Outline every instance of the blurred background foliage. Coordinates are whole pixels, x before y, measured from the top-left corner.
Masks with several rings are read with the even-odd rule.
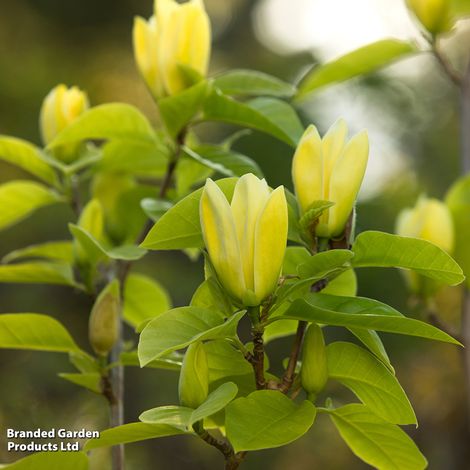
[[[347,120],[353,133],[367,127],[371,142],[371,160],[358,208],[358,229],[393,231],[395,218],[401,208],[412,205],[420,193],[441,198],[458,174],[458,117],[457,94],[429,53],[397,63],[380,73],[326,89],[298,108],[305,123],[313,122],[323,131],[340,115]],[[155,107],[133,64],[131,37],[133,16],[151,16],[152,0],[67,0],[16,0],[2,3],[0,22],[0,133],[28,139],[39,144],[38,115],[43,96],[59,82],[76,85],[87,91],[93,105],[115,101],[128,102],[142,109],[155,123],[158,119]],[[314,61],[325,61],[369,42],[389,36],[422,40],[417,26],[412,23],[401,1],[393,0],[206,0],[214,35],[211,73],[242,67],[260,70],[290,81],[296,81]],[[383,335],[398,375],[415,408],[421,426],[417,429],[408,429],[430,462],[430,469],[468,469],[469,434],[465,423],[465,393],[458,350],[453,346],[404,337]],[[44,353],[4,351],[0,352],[0,462],[9,462],[21,456],[7,453],[4,443],[6,428],[27,429],[59,427],[101,429],[107,426],[105,400],[58,378],[55,372],[71,369],[66,357]],[[243,468],[304,469],[358,469],[367,467],[351,454],[327,420],[321,415],[312,430],[299,441],[287,447],[250,455]],[[55,316],[67,326],[81,346],[87,347],[87,323],[91,303],[85,296],[61,287],[0,284],[0,311],[5,312],[38,312]],[[195,439],[175,437],[127,446],[129,470],[178,468],[211,469],[221,464],[218,453]],[[186,305],[202,277],[202,265],[177,252],[152,253],[133,268],[156,277],[169,291],[175,305]],[[147,369],[130,368],[126,370],[126,422],[135,421],[142,410],[176,401],[177,373]],[[32,217],[0,234],[0,257],[17,248],[42,241],[69,238],[66,222],[74,220],[72,212],[64,206],[56,205],[40,210]],[[283,184],[291,189],[290,168],[292,149],[269,137],[255,133],[238,141],[235,148],[257,160],[272,185]],[[359,294],[382,300],[410,315],[418,315],[408,297],[399,271],[359,271]],[[443,49],[460,69],[470,42],[469,26],[461,20],[455,33],[441,42]],[[459,298],[456,289],[442,291],[437,301],[442,315],[458,327]],[[273,371],[278,371],[290,339],[283,339],[268,345]],[[216,142],[232,130],[226,125],[205,125],[198,130],[202,139]],[[0,163],[0,182],[27,175],[6,164]],[[106,470],[106,450],[94,455],[92,469]],[[342,338],[344,331],[330,330],[329,339]],[[340,404],[342,391],[330,388]],[[136,341],[136,335],[127,330],[129,341]]]

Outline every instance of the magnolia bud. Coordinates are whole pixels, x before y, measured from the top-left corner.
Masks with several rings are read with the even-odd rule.
[[[68,126],[89,108],[89,102],[86,94],[77,87],[68,88],[62,84],[52,89],[46,97],[43,102],[40,113],[40,129],[43,142],[47,146],[60,132]],[[55,149],[54,156],[68,162],[73,161],[77,156],[79,146],[73,144],[71,145]]]
[[[186,351],[180,373],[179,384],[179,399],[181,405],[192,408],[196,408],[202,404],[206,399],[208,395],[209,377],[208,364],[203,342],[191,344]]]
[[[322,329],[316,324],[312,323],[308,328],[305,335],[303,347],[302,365],[300,373],[302,386],[306,391],[312,401],[316,396],[324,387],[328,379],[327,359],[324,339]]]
[[[118,338],[120,326],[120,292],[119,281],[114,280],[105,287],[98,297],[92,309],[89,321],[89,341],[95,353],[102,356],[106,356],[112,349]]]
[[[434,35],[450,30],[450,0],[407,0],[407,5],[427,31]]]

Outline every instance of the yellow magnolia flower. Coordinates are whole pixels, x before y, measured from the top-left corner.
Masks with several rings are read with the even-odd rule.
[[[295,153],[292,168],[292,176],[297,196],[302,213],[306,213],[315,201],[323,200],[333,202],[334,206],[324,211],[316,226],[316,235],[320,237],[335,237],[341,235],[352,210],[365,173],[368,159],[369,148],[367,132],[363,131],[347,142],[348,125],[342,120],[338,120],[322,139],[314,125],[309,126],[302,137]]]
[[[407,0],[408,7],[409,7],[416,17],[425,28],[427,30],[434,35],[449,30],[450,22],[450,0]]]
[[[46,146],[54,139],[57,134],[69,125],[89,108],[88,96],[76,86],[69,88],[61,84],[51,90],[44,100],[40,112],[40,129],[43,142]]]
[[[221,283],[230,295],[246,306],[257,306],[272,293],[277,284],[281,270],[287,242],[288,216],[284,188],[280,186],[271,192],[265,180],[261,180],[252,174],[247,174],[238,179],[232,200],[230,205],[221,189],[210,179],[207,180],[200,202],[200,216],[203,235],[210,259]]]
[[[398,216],[396,227],[396,232],[398,235],[424,239],[436,245],[450,254],[453,250],[454,246],[454,230],[452,216],[447,206],[442,202],[436,199],[421,197],[417,202],[414,208],[404,209]]]
[[[187,80],[180,66],[187,66],[203,76],[207,75],[211,44],[211,31],[209,19],[202,0],[191,0],[183,4],[179,4],[173,0],[155,0],[155,15],[147,21],[140,17],[135,18],[133,35],[134,41],[134,51],[137,64],[148,86],[156,98],[176,94],[187,87]]]

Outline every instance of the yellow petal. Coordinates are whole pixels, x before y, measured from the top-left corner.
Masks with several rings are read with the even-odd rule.
[[[219,280],[227,291],[237,299],[241,299],[245,290],[242,266],[239,245],[232,213],[230,206],[225,196],[218,186],[211,179],[207,179],[200,202],[200,217],[202,230],[205,243],[211,261],[217,273]]]
[[[272,293],[276,287],[281,271],[287,243],[288,217],[287,206],[284,189],[282,186],[277,188],[272,192],[261,213],[256,224],[255,241],[254,267],[255,279],[255,295],[259,303]]]
[[[367,165],[369,150],[368,138],[367,133],[364,131],[354,136],[346,146],[343,153],[337,160],[333,169],[330,181],[329,200],[336,204],[329,209],[328,222],[328,226],[329,236],[337,236],[341,234],[353,207],[363,179]]]
[[[305,212],[314,201],[322,199],[322,175],[323,171],[322,150],[322,144],[321,139],[315,126],[310,125],[304,133],[298,145],[293,158],[292,169],[292,176],[298,201],[302,212]]]
[[[423,222],[422,212],[408,208],[403,210],[402,210],[398,216],[396,226],[396,233],[401,236],[418,238],[420,237],[421,229]]]
[[[454,245],[454,230],[452,217],[449,210],[445,204],[438,200],[434,199],[429,199],[426,208],[424,223],[422,229],[421,238],[429,241],[449,253],[452,253]]]
[[[269,189],[265,179],[261,180],[251,173],[242,176],[237,182],[231,204],[232,211],[237,233],[240,249],[246,289],[254,291],[254,246],[256,222],[270,195]]]

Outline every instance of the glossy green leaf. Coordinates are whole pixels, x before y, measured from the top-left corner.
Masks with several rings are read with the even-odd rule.
[[[173,205],[170,201],[167,201],[162,199],[144,198],[140,204],[143,210],[148,217],[154,222],[158,221]]]
[[[209,380],[211,383],[217,381],[233,376],[247,375],[253,372],[252,367],[246,360],[241,352],[225,340],[215,340],[204,343],[204,348],[206,353],[209,371]]]
[[[169,250],[189,248],[202,248],[204,245],[203,241],[199,215],[199,204],[203,189],[202,188],[187,196],[170,209],[157,222],[152,228],[147,235],[141,246],[147,249],[156,250]],[[237,179],[235,178],[226,178],[216,182],[229,200],[231,200]]]
[[[190,431],[192,427],[195,423],[213,415],[224,409],[237,395],[238,388],[234,383],[228,382],[223,384],[211,393],[204,402],[196,409],[178,406],[165,406],[147,410],[140,415],[139,419],[144,422],[158,424],[167,424],[181,429]]]
[[[266,449],[285,445],[299,438],[307,432],[314,422],[316,411],[315,406],[309,401],[305,401],[298,405],[279,391],[262,390],[251,393],[248,397],[238,398],[226,407],[226,428],[227,436],[236,452],[243,451]]]
[[[103,148],[102,153],[102,157],[97,166],[97,171],[105,171],[111,173],[121,173],[145,177],[153,176],[157,177],[161,176],[165,173],[169,157],[169,149],[159,141],[130,141],[114,140],[106,143]]]
[[[193,147],[186,152],[187,155],[207,167],[226,176],[241,176],[247,173],[252,173],[262,179],[263,174],[257,163],[250,158],[237,152],[214,145],[200,145]]]
[[[106,258],[110,259],[132,261],[142,258],[146,253],[147,251],[136,245],[126,245],[110,248],[104,248],[101,243],[96,240],[92,235],[82,228],[74,224],[69,224],[70,231],[76,240],[80,243],[91,259],[102,259]]]
[[[297,276],[298,272],[297,270],[298,266],[305,263],[309,261],[311,257],[311,255],[308,250],[304,247],[298,246],[288,246],[285,254],[282,273],[285,275],[290,275]]]
[[[0,159],[18,167],[42,180],[47,183],[54,185],[58,182],[55,172],[47,162],[42,154],[41,150],[32,144],[26,141],[12,137],[0,135]]]
[[[157,316],[171,308],[171,302],[167,292],[158,282],[151,278],[142,274],[131,273],[127,278],[124,290],[124,294],[123,317],[129,324],[135,328],[145,321],[149,319]]]
[[[396,425],[388,423],[370,411],[365,405],[357,404],[351,404],[334,410],[327,410],[332,420],[343,439],[355,454],[361,459],[372,466],[380,470],[421,470],[427,467],[427,461],[408,435]]]
[[[428,324],[417,320],[404,317],[392,308],[380,302],[370,299],[355,297],[343,297],[324,294],[307,294],[304,298],[295,300],[281,315],[272,317],[269,321],[278,321],[286,318],[318,323],[328,325],[368,329],[420,337],[455,344],[460,344],[457,340],[440,330]]]
[[[329,377],[338,381],[354,392],[359,399],[373,412],[388,422],[395,424],[417,424],[416,417],[412,407],[406,395],[395,376],[377,359],[371,354],[355,344],[344,342],[335,342],[327,346],[328,371]]]
[[[173,352],[169,354],[152,361],[145,366],[147,367],[168,370],[179,371],[181,368],[182,362],[184,355],[178,352]],[[129,366],[140,367],[140,364],[137,351],[131,351],[127,352],[121,352],[119,363],[125,366]]]
[[[59,352],[69,352],[77,350],[78,347],[66,329],[56,320],[50,316],[31,313],[19,313],[15,314],[0,314],[0,348],[33,350]]]
[[[242,103],[235,100],[224,94],[218,90],[214,90],[205,101],[204,108],[204,113],[203,117],[207,120],[220,121],[225,122],[258,130],[267,133],[292,146],[295,147],[303,132],[303,127],[295,111],[290,105],[283,101],[272,98],[257,98],[246,103]]]
[[[175,95],[160,99],[158,105],[162,117],[169,134],[174,138],[200,110],[209,89],[208,83],[204,80],[195,85]]]
[[[457,285],[465,279],[462,270],[450,255],[435,245],[425,240],[400,236],[374,231],[368,231],[362,233],[357,237],[352,249],[355,254],[352,263],[354,267],[396,267],[410,269],[422,275],[449,285]]]
[[[368,74],[377,70],[405,56],[418,51],[416,47],[411,43],[393,39],[385,39],[367,45],[323,65],[315,65],[309,73],[304,77],[299,86],[298,99],[302,99],[307,95],[319,89],[332,84],[345,81],[358,76]]]
[[[59,195],[40,183],[29,181],[18,180],[5,183],[0,186],[0,207],[2,208],[0,212],[0,229],[3,229],[20,221],[39,208],[62,201]]]
[[[230,95],[263,96],[270,96],[287,98],[291,97],[297,92],[294,86],[268,74],[252,70],[240,69],[235,69],[222,74],[214,78],[213,84],[225,94]]]
[[[215,279],[214,277],[210,277],[203,282],[197,289],[192,298],[190,304],[191,306],[200,307],[211,309],[221,312],[228,316],[234,312],[234,308],[229,298],[220,285]]]
[[[89,466],[87,456],[82,452],[39,452],[32,454],[2,468],[10,470],[88,470]]]
[[[156,135],[147,118],[137,109],[131,105],[120,103],[111,103],[93,107],[84,113],[61,132],[56,137],[47,147],[52,148],[66,144],[79,141],[93,139],[135,141],[133,142],[156,141]]]
[[[98,372],[92,373],[61,373],[57,375],[62,378],[76,385],[83,387],[96,393],[102,393],[101,386],[101,376]]]
[[[100,438],[87,441],[83,450],[88,451],[97,448],[112,446],[122,444],[126,444],[156,438],[185,434],[185,432],[169,425],[161,424],[153,424],[137,422],[135,423],[130,423],[101,431]]]
[[[5,255],[2,260],[3,263],[9,263],[13,261],[36,258],[62,262],[71,264],[73,261],[73,246],[71,241],[54,241],[52,242],[47,242],[18,249]]]
[[[179,307],[162,314],[148,323],[141,333],[138,349],[139,359],[142,366],[170,352],[184,348],[193,342],[214,339],[221,339],[235,336],[238,323],[245,312],[240,312],[225,320],[221,313],[211,310],[195,307]]]
[[[0,265],[0,282],[11,283],[52,284],[73,286],[78,287],[73,278],[73,272],[71,266],[63,263],[31,262],[27,263],[4,265]]]
[[[382,341],[376,331],[358,328],[351,328],[351,327],[347,329],[364,345],[389,369],[391,373],[395,374],[395,371],[391,363]]]

